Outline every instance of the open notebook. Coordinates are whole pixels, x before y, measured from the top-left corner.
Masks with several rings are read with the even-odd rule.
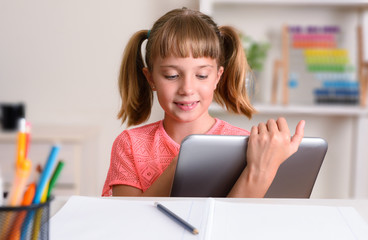
[[[118,198],[98,198],[73,196],[55,216],[51,218],[50,229],[50,239],[57,240],[92,239],[142,239],[179,240],[199,239],[203,240],[244,239],[302,240],[351,239],[368,239],[368,225],[355,209],[351,207],[316,206],[308,205],[285,205],[244,203],[240,201],[208,198],[177,199],[153,199],[141,198],[141,200],[130,200]],[[184,219],[199,230],[198,236],[192,234],[163,214],[153,205],[156,200]]]

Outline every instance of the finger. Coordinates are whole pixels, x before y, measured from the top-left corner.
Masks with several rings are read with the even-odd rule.
[[[264,133],[268,131],[266,126],[265,123],[261,122],[263,123],[259,123],[258,128],[258,130],[259,134]]]
[[[282,117],[281,117],[279,118],[278,118],[276,122],[279,130],[282,132],[287,133],[289,136],[290,134],[290,132],[286,119]]]
[[[268,131],[273,132],[278,132],[279,130],[275,120],[274,119],[270,119],[267,121],[267,125]]]
[[[297,148],[300,144],[303,138],[304,134],[305,121],[303,120],[301,120],[296,127],[296,130],[294,135],[292,136],[291,140],[291,144],[295,147]]]
[[[258,129],[258,127],[256,126],[252,126],[250,135],[258,135],[259,134]]]
[[[302,137],[304,136],[304,132],[305,122],[304,120],[301,120],[296,127],[296,129],[295,133],[293,137],[295,136]]]

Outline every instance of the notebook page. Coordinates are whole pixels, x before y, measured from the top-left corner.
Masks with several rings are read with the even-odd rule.
[[[170,201],[161,201],[159,202],[168,208],[197,228],[201,232],[197,235],[193,235],[157,209],[154,205],[154,201],[142,201],[122,200],[111,198],[99,198],[72,196],[63,207],[50,221],[50,239],[56,240],[91,239],[89,240],[97,239],[157,239],[180,240],[203,239],[206,225],[206,200],[194,200],[184,201],[180,200]]]
[[[368,239],[368,225],[361,217],[354,208],[350,207],[309,206],[287,205],[252,204],[216,201],[212,229],[212,240],[223,239],[247,239],[258,240],[262,239],[285,240],[305,239],[324,240],[330,239],[337,240],[359,240]]]

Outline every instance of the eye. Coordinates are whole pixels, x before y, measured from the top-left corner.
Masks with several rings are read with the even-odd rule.
[[[203,80],[208,78],[208,75],[204,75],[200,74],[198,75],[196,75],[198,79]]]
[[[178,76],[180,75],[165,75],[164,77],[169,80],[174,80],[180,77]]]

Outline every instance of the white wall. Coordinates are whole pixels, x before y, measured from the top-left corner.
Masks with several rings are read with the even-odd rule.
[[[368,40],[368,9],[365,9],[362,15],[362,18],[363,30],[364,28],[363,33],[364,31],[363,35],[363,39],[365,40],[366,43]],[[367,61],[368,61],[368,47],[365,47],[364,50],[364,60]]]
[[[149,29],[157,18],[173,8],[185,7],[198,9],[198,4],[196,0],[137,0],[133,1],[111,0],[107,1],[99,0],[69,0],[57,1],[35,0],[18,0],[12,1],[0,0],[0,102],[24,102],[26,106],[26,117],[35,127],[44,125],[65,128],[79,126],[96,131],[92,139],[87,139],[86,148],[82,157],[82,177],[81,194],[90,195],[99,195],[108,169],[111,146],[114,139],[124,128],[116,118],[120,101],[117,86],[117,80],[120,62],[124,47],[131,35],[135,32],[142,29]],[[161,119],[162,113],[156,105],[151,121]]]

